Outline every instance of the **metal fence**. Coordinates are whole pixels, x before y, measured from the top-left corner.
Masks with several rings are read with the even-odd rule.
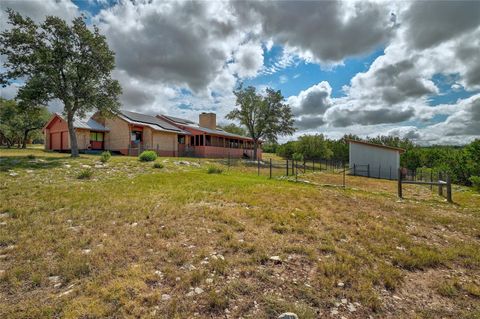
[[[281,177],[298,179],[301,176],[307,173],[318,172],[333,172],[339,174],[341,173],[348,174],[349,170],[342,161],[338,161],[326,159],[319,159],[299,161],[289,159],[283,160],[274,160],[270,159],[266,160],[249,160],[234,158],[226,158],[224,159],[219,159],[214,161],[233,168],[234,167],[238,169],[255,173],[259,176],[266,176],[270,178],[276,178]]]

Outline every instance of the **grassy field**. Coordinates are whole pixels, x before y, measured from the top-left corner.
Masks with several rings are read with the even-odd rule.
[[[215,166],[224,170],[219,174],[208,174],[208,169],[212,164],[210,160],[159,158],[164,168],[154,168],[152,164],[139,162],[136,158],[115,156],[104,165],[93,155],[72,159],[66,154],[47,153],[38,149],[16,150],[0,149],[0,318],[276,318],[281,312],[292,311],[305,318],[480,318],[480,195],[462,187],[454,187],[454,204],[449,204],[426,187],[408,186],[404,200],[396,199],[396,182],[354,177],[347,177],[347,188],[320,186],[338,178],[335,174],[322,172],[303,175],[300,182],[256,176],[255,170]]]

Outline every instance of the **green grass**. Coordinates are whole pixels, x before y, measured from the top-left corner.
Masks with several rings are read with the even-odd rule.
[[[328,318],[333,308],[346,317],[434,318],[441,317],[475,318],[480,312],[480,196],[469,188],[454,188],[454,205],[449,204],[427,188],[407,187],[405,199],[399,202],[395,195],[396,182],[353,177],[347,177],[347,190],[256,176],[256,167],[227,167],[207,159],[183,159],[191,164],[180,164],[177,158],[159,158],[164,169],[156,169],[151,162],[142,162],[133,157],[114,156],[105,164],[100,163],[101,156],[85,155],[73,160],[66,154],[44,152],[38,149],[16,150],[0,149],[0,299],[0,318],[99,318],[103,317],[182,318],[223,318],[228,308],[231,317],[275,318],[282,312],[296,312],[300,318],[317,318],[320,313]],[[337,175],[322,172],[300,176],[323,185],[335,180]],[[342,303],[342,298],[355,305],[356,311],[351,314]],[[93,172],[89,179],[77,179],[85,169]],[[207,169],[212,166],[222,169],[222,174],[209,174]],[[281,262],[270,260],[271,256],[280,256]],[[196,288],[201,288],[203,292],[190,294]]]

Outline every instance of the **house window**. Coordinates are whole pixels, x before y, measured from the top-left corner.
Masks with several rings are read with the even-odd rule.
[[[94,141],[101,142],[104,140],[104,133],[102,132],[90,132],[90,141]]]
[[[178,135],[178,143],[181,144],[185,144],[185,136],[181,135]]]
[[[131,134],[131,141],[135,143],[138,143],[142,141],[142,132],[140,131],[132,131]]]

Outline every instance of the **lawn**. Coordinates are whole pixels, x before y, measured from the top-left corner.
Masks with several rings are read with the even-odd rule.
[[[354,177],[347,177],[347,188],[324,186],[339,176],[331,173],[319,172],[299,176],[299,182],[256,175],[255,170],[223,166],[210,160],[163,158],[156,159],[164,168],[158,168],[132,157],[113,156],[106,164],[99,163],[99,156],[83,155],[78,159],[71,159],[67,154],[49,153],[38,149],[16,150],[0,149],[0,318],[275,318],[284,311],[294,312],[305,318],[480,318],[480,194],[463,187],[454,187],[454,204],[449,204],[428,188],[409,185],[403,201],[395,197],[396,182]]]

